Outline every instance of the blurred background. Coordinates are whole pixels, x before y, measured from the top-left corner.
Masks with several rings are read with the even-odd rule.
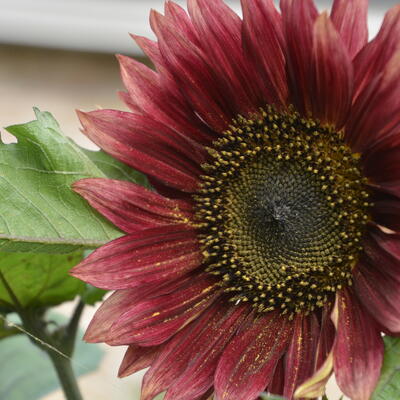
[[[117,63],[113,54],[121,53],[139,58],[146,62],[142,54],[129,36],[129,32],[153,38],[148,21],[148,14],[152,7],[162,12],[164,0],[0,0],[0,130],[5,138],[3,127],[11,124],[26,122],[33,119],[32,105],[51,112],[59,122],[64,132],[86,147],[96,147],[80,134],[75,109],[91,110],[98,107],[125,109],[115,93],[122,88]],[[125,400],[138,398],[142,373],[121,381],[115,377],[125,349],[101,346],[102,360],[96,371],[82,376],[80,382],[85,399],[107,400],[112,399]],[[399,2],[395,0],[370,0],[369,24],[371,37],[375,36],[385,11]],[[54,391],[40,400],[62,400],[63,396],[60,391]],[[86,327],[93,313],[93,309],[87,311],[83,317],[82,328]],[[338,399],[339,395],[332,382],[328,399]],[[71,311],[72,305],[62,305],[58,312],[67,315]],[[322,9],[329,9],[331,1],[319,0],[317,5]],[[240,6],[238,1],[226,1],[240,14]],[[81,366],[85,371],[85,360],[81,360]],[[20,400],[35,400],[29,397]],[[183,5],[184,1],[175,1]]]

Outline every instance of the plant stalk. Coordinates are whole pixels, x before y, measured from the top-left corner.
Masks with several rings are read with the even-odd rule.
[[[85,304],[80,300],[75,310],[72,318],[66,329],[64,335],[59,338],[52,337],[47,331],[45,322],[32,313],[32,310],[26,309],[22,306],[2,272],[0,270],[0,281],[4,286],[14,304],[14,306],[22,321],[22,325],[30,335],[28,336],[32,343],[36,345],[47,353],[55,369],[65,395],[66,400],[83,400],[75,377],[70,358],[74,350],[76,335],[80,318]]]
[[[63,389],[66,400],[83,400],[82,396],[79,389],[75,375],[72,368],[71,360],[62,356],[55,352],[50,349],[46,350],[46,351],[50,358],[56,371],[61,385]]]

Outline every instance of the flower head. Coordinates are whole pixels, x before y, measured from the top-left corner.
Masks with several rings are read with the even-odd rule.
[[[376,39],[367,42],[367,0],[334,0],[331,14],[319,13],[311,0],[281,0],[279,13],[271,0],[242,0],[243,20],[221,0],[188,0],[188,14],[174,2],[166,1],[165,16],[153,11],[150,20],[158,42],[135,36],[135,40],[154,63],[155,71],[130,58],[119,56],[123,80],[128,91],[120,94],[131,111],[102,110],[79,114],[85,133],[105,151],[148,176],[154,192],[132,183],[102,179],[83,179],[73,186],[89,203],[127,234],[98,249],[73,271],[74,275],[98,287],[115,290],[97,312],[85,336],[88,341],[130,346],[120,368],[121,377],[150,366],[144,378],[142,400],[148,400],[166,390],[166,399],[185,400],[207,399],[213,392],[218,400],[254,400],[263,389],[293,399],[297,387],[306,381],[298,396],[314,396],[332,369],[343,392],[354,400],[368,400],[376,384],[383,357],[382,333],[400,332],[400,170],[397,163],[400,158],[400,5],[388,11]],[[333,308],[335,325],[330,318]]]

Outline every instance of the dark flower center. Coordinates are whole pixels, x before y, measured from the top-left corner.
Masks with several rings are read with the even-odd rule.
[[[312,120],[302,118],[295,111],[279,112],[270,107],[249,119],[239,116],[221,138],[209,149],[210,163],[203,166],[205,172],[201,189],[195,197],[197,209],[196,215],[201,225],[201,240],[209,272],[221,277],[221,283],[231,295],[232,302],[249,301],[260,311],[279,309],[284,313],[309,312],[331,300],[336,290],[346,285],[351,285],[351,272],[361,249],[361,238],[369,218],[368,193],[365,188],[365,179],[360,172],[359,157],[344,144],[341,134]]]

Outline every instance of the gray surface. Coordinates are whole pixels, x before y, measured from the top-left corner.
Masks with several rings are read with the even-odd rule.
[[[127,34],[129,32],[150,37],[153,36],[148,21],[149,12],[152,7],[162,12],[164,0],[0,0],[0,43],[18,44],[80,50],[106,52],[139,53],[139,50]],[[369,21],[372,35],[373,37],[376,33],[385,10],[399,2],[395,0],[370,0],[371,9]],[[239,0],[226,1],[240,14]],[[331,2],[327,0],[318,0],[318,5],[322,8],[329,8]],[[184,5],[187,1],[181,0],[176,0],[177,3]]]

